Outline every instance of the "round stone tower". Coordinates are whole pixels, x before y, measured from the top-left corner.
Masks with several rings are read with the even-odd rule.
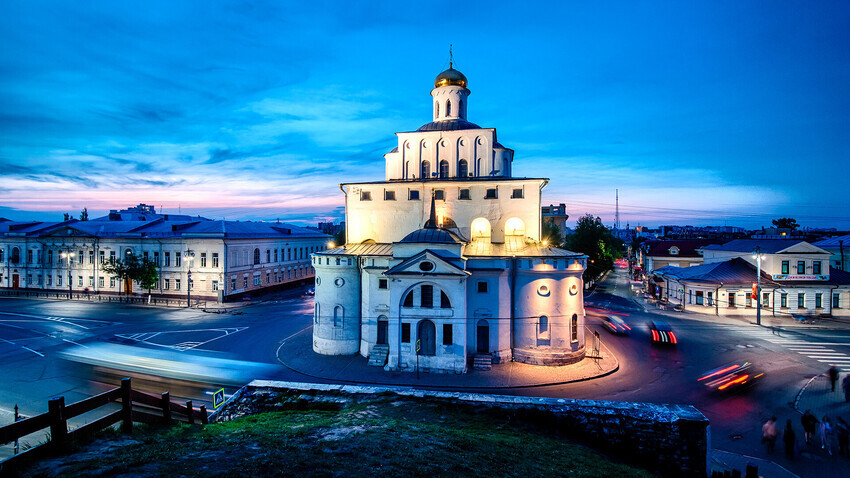
[[[357,256],[333,255],[333,251],[328,251],[328,255],[317,256],[314,266],[316,274],[314,316],[313,349],[316,353],[327,355],[347,355],[357,353],[360,345],[360,273]]]

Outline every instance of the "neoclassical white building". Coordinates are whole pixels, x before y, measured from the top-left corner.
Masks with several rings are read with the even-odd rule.
[[[346,208],[346,245],[312,254],[316,277],[313,348],[316,353],[331,355],[360,354],[369,358],[369,363],[390,370],[464,373],[472,362],[482,366],[511,360],[542,365],[565,365],[583,359],[585,348],[582,274],[586,266],[586,256],[552,247],[541,241],[541,192],[549,179],[513,176],[513,151],[498,143],[495,128],[483,128],[467,120],[468,95],[467,78],[451,67],[437,76],[430,104],[434,120],[414,131],[397,133],[398,146],[385,155],[386,176],[384,181],[342,184]]]

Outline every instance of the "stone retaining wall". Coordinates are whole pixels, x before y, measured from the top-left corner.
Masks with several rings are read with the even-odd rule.
[[[657,471],[664,476],[687,477],[706,477],[709,473],[710,429],[708,419],[692,406],[623,402],[595,401],[451,392],[427,391],[401,387],[380,387],[265,381],[257,380],[243,387],[210,417],[211,422],[225,421],[251,414],[302,407],[307,408],[340,408],[393,394],[400,399],[446,401],[462,405],[487,408],[491,412],[503,412],[515,418],[554,427],[575,437],[578,441],[604,449],[605,453],[622,458],[626,461]]]

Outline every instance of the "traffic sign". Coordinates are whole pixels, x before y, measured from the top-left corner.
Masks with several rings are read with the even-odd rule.
[[[418,339],[417,339],[415,344],[415,348],[416,352],[419,352],[421,348],[421,341]]]
[[[215,409],[217,408],[223,404],[225,400],[224,390],[223,388],[213,393],[213,408]]]

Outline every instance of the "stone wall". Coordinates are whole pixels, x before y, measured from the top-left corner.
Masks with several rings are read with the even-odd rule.
[[[688,477],[705,477],[709,474],[710,430],[708,419],[692,406],[624,402],[596,401],[451,392],[427,391],[401,387],[377,387],[266,381],[257,380],[242,388],[211,416],[210,421],[219,422],[262,412],[298,408],[340,409],[355,403],[361,403],[394,394],[400,399],[446,401],[454,404],[488,408],[490,412],[511,414],[512,419],[525,420],[539,425],[552,426],[575,437],[578,441],[601,448],[608,454],[658,472],[663,476]]]

